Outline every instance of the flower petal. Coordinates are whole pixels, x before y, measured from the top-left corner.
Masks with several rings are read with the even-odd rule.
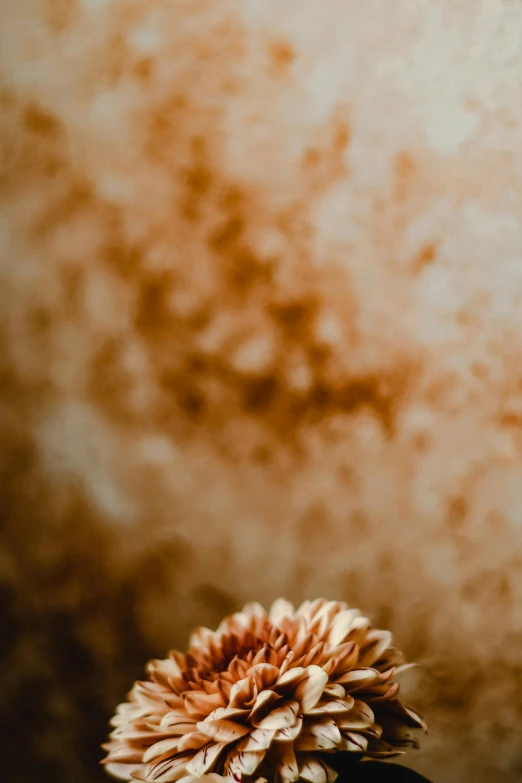
[[[349,696],[344,699],[321,699],[314,708],[308,711],[307,715],[313,715],[336,714],[350,711],[354,705],[354,701],[353,697]]]
[[[302,677],[305,673],[305,668],[301,667],[294,667],[285,672],[279,679],[274,687],[278,690],[283,690],[288,687],[296,684]]]
[[[295,725],[297,718],[300,704],[296,701],[289,701],[281,706],[273,710],[263,718],[259,720],[252,720],[252,724],[258,728],[267,729],[273,729],[278,730]]]
[[[136,771],[142,768],[142,764],[131,765],[116,763],[110,763],[105,766],[106,772],[112,776],[120,780],[129,781],[130,778],[133,771]]]
[[[400,683],[393,683],[384,693],[376,696],[368,695],[368,701],[372,704],[388,701],[394,698],[398,692],[400,688]]]
[[[250,752],[236,751],[234,748],[228,755],[225,764],[225,773],[237,780],[243,777],[252,775],[264,758],[266,751],[254,752]]]
[[[337,717],[337,723],[341,729],[362,729],[370,727],[375,723],[375,717],[373,711],[366,703],[356,700],[351,711],[343,715]]]
[[[292,741],[296,739],[299,735],[301,731],[302,727],[303,720],[299,717],[294,726],[290,727],[286,727],[279,730],[275,733],[274,739],[278,741]]]
[[[197,727],[200,732],[217,742],[229,743],[239,739],[249,732],[249,727],[235,722],[223,719],[224,720],[209,720],[198,722]]]
[[[191,691],[183,694],[184,701],[186,710],[189,716],[201,720],[208,716],[213,710],[220,706],[224,706],[221,694],[217,693],[208,694],[203,691]]]
[[[311,724],[306,725],[296,741],[295,746],[297,751],[324,751],[334,749],[341,741],[341,734],[337,725],[334,720],[326,718],[322,718]]]
[[[243,751],[259,751],[268,749],[270,746],[277,733],[273,730],[256,728],[237,745],[237,749]]]
[[[160,741],[149,747],[143,755],[143,762],[147,763],[172,750],[172,757],[178,752],[178,746],[179,740],[177,737],[173,739],[168,739]]]
[[[337,679],[337,683],[343,685],[346,691],[352,691],[365,686],[378,678],[379,674],[377,670],[370,668],[358,668],[344,674]]]
[[[328,637],[328,640],[331,645],[335,647],[343,643],[351,630],[354,619],[359,615],[358,611],[353,609],[342,611],[334,618]]]
[[[196,721],[188,716],[184,710],[174,710],[165,714],[162,718],[160,723],[161,729],[168,729],[170,734],[181,735],[195,730]]]
[[[360,662],[361,666],[372,666],[392,644],[392,634],[387,631],[372,631],[367,637],[365,646],[361,653]]]
[[[336,698],[344,699],[345,695],[345,690],[342,684],[332,683],[328,683],[325,687],[324,694]]]
[[[341,746],[342,751],[355,752],[365,752],[368,746],[368,739],[362,735],[354,732],[350,732],[343,735],[343,742]]]
[[[337,777],[337,773],[326,764],[322,759],[317,757],[312,754],[303,754],[299,764],[299,777],[311,783],[334,783]]]
[[[276,626],[284,617],[293,618],[295,610],[293,605],[287,600],[280,598],[275,601],[270,608],[268,616],[271,623]]]
[[[209,744],[209,738],[207,735],[197,731],[187,734],[180,738],[178,746],[180,751],[199,750],[203,747]]]
[[[299,770],[293,746],[291,743],[282,743],[278,748],[278,754],[275,763],[275,767],[281,779],[285,783],[295,783],[299,778]]]
[[[306,668],[306,673],[295,688],[294,697],[300,702],[302,712],[306,713],[315,706],[321,697],[328,680],[328,675],[318,666],[312,665]]]
[[[201,749],[190,761],[186,766],[188,772],[197,776],[200,776],[206,772],[211,771],[219,756],[226,746],[227,743],[216,743],[214,744],[210,744]]]
[[[257,696],[250,718],[252,725],[257,725],[255,721],[259,718],[265,716],[270,707],[282,698],[280,695],[271,690],[264,690]]]

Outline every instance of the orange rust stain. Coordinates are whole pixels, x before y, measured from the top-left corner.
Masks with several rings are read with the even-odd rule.
[[[436,243],[431,242],[424,245],[415,256],[412,267],[415,274],[419,274],[426,266],[428,266],[434,262],[436,257],[437,247]]]
[[[47,137],[56,137],[60,131],[61,127],[59,120],[54,115],[34,104],[30,104],[26,108],[23,114],[22,119],[24,126],[30,131],[40,136]]]
[[[404,151],[397,154],[394,162],[395,178],[395,199],[400,202],[404,200],[411,188],[411,183],[417,172],[417,165],[410,153]]]
[[[321,154],[319,150],[315,148],[309,148],[304,152],[302,160],[304,169],[315,168],[320,162],[321,158]]]
[[[285,40],[279,40],[273,42],[269,47],[269,51],[271,66],[271,68],[275,75],[284,75],[290,66],[294,61],[296,57],[295,51],[291,44]]]
[[[341,122],[337,128],[334,135],[334,147],[337,152],[342,153],[346,149],[350,142],[351,138],[351,130],[349,124],[345,122]]]

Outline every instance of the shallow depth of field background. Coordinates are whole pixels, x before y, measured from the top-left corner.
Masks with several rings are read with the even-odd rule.
[[[252,599],[325,597],[346,600],[392,631],[408,657],[426,664],[412,688],[432,730],[421,751],[406,760],[437,783],[513,783],[522,775],[522,106],[522,5],[508,0],[322,0],[97,0],[5,0],[0,5],[0,535],[2,780],[8,783],[100,783],[106,778],[98,763],[109,717],[149,658],[185,645],[192,626],[211,625]]]

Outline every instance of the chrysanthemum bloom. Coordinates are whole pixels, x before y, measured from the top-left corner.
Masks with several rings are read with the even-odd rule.
[[[282,599],[275,602],[268,613],[258,604],[248,604],[243,611],[225,619],[215,632],[202,628],[194,632],[188,653],[171,652],[168,659],[152,661],[148,667],[149,680],[136,683],[127,702],[120,706],[111,724],[116,727],[107,746],[108,755],[104,762],[113,775],[124,780],[191,783],[192,777],[212,774],[217,781],[220,775],[240,781],[254,780],[260,776],[287,783],[301,779],[313,783],[333,783],[336,777],[334,753],[349,753],[372,757],[394,755],[407,746],[417,746],[411,729],[426,728],[421,718],[396,697],[400,686],[392,679],[403,663],[402,655],[391,646],[391,633],[371,628],[369,620],[343,603],[320,600],[304,603],[297,609]]]

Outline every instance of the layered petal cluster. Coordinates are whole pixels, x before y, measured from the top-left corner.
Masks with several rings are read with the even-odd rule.
[[[279,783],[293,783],[301,779],[310,783],[333,783],[336,777],[334,754],[346,752],[371,757],[395,755],[405,747],[417,745],[412,730],[426,727],[419,715],[400,701],[394,676],[403,666],[403,657],[393,646],[390,632],[371,628],[369,620],[343,603],[320,600],[304,603],[297,609],[280,598],[267,613],[259,604],[249,604],[241,612],[226,618],[215,632],[202,627],[193,634],[187,654],[172,651],[167,659],[151,661],[147,668],[149,679],[135,684],[126,703],[120,705],[112,722],[115,728],[106,747],[108,772],[123,780],[193,783],[193,778],[210,777],[216,783],[222,777],[250,783],[261,776]]]

